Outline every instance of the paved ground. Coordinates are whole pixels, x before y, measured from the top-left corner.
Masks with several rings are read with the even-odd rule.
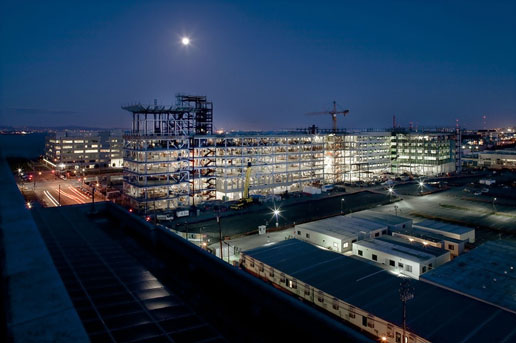
[[[71,205],[89,203],[92,201],[91,195],[85,191],[81,180],[76,178],[72,178],[64,180],[56,176],[49,170],[36,172],[28,172],[33,176],[31,181],[22,180],[18,175],[17,180],[18,187],[27,200],[33,202],[37,202],[44,207],[55,207],[59,205]],[[95,195],[95,201],[101,201],[105,198],[98,190]]]
[[[463,191],[463,187],[455,187],[448,190],[424,196],[403,196],[403,200],[385,205],[372,205],[376,211],[412,218],[416,223],[426,218],[432,218],[456,223],[476,228],[476,246],[490,240],[503,239],[511,239],[516,240],[516,206],[502,205],[495,201],[494,208],[491,195],[484,195],[475,196]],[[237,247],[235,255],[231,256],[231,261],[238,259],[238,252],[272,244],[290,238],[293,232],[291,228],[286,228],[282,230],[261,235],[255,234],[231,239],[224,242],[225,260],[227,256],[227,245]],[[344,197],[346,201],[355,205],[361,202],[366,202],[374,197],[368,192],[354,194],[348,198]],[[328,200],[324,211],[329,211],[333,207],[333,211],[340,198],[338,197],[332,201]],[[243,226],[248,216],[234,217],[231,224],[235,226],[238,221]],[[290,212],[298,214],[306,210],[306,207],[293,206]],[[219,247],[219,243],[213,243],[208,246],[215,251]],[[379,199],[388,197],[381,194],[376,194]],[[321,209],[324,205],[313,205]],[[346,207],[345,214],[349,213],[349,208]]]
[[[254,205],[248,209],[224,214],[221,218],[220,223],[223,236],[234,236],[256,231],[260,225],[266,225],[268,229],[276,229],[276,218],[273,213],[274,207],[280,211],[278,218],[278,228],[286,228],[292,225],[336,215],[348,213],[389,203],[391,197],[384,192],[379,193],[364,191],[359,193],[347,194],[336,194],[331,197],[327,197],[311,199],[302,199],[302,202],[282,201],[275,204],[271,203],[258,205]],[[191,217],[166,224],[176,230],[191,233],[202,233],[213,239],[218,239],[219,228],[215,217],[212,215],[199,217]]]

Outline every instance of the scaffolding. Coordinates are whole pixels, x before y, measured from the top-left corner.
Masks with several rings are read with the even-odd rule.
[[[248,164],[252,165],[249,190],[250,196],[264,196],[289,192],[302,191],[305,186],[350,182],[379,180],[388,172],[408,172],[415,175],[434,175],[455,170],[455,139],[446,133],[433,133],[369,131],[350,132],[345,130],[336,132],[320,130],[314,127],[304,131],[284,132],[241,132],[218,135],[213,135],[213,106],[205,97],[178,95],[174,106],[144,105],[139,104],[122,107],[133,114],[132,131],[124,138],[124,194],[133,208],[139,211],[168,210],[196,205],[215,200],[231,201],[241,199],[244,191],[245,175]]]

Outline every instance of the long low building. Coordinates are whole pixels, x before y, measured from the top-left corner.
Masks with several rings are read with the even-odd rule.
[[[353,243],[353,255],[378,263],[384,268],[392,271],[418,280],[420,275],[449,261],[450,261],[450,253],[446,250],[415,242],[411,242],[401,238],[389,236],[385,236],[377,239],[369,239]]]
[[[276,286],[333,315],[384,342],[401,343],[403,335],[402,304],[399,293],[400,284],[403,279],[380,268],[358,259],[315,247],[299,240],[287,240],[276,244],[258,248],[241,253],[241,264],[242,268]],[[406,302],[407,314],[407,343],[436,342],[444,343],[503,342],[511,342],[516,336],[516,315],[512,313],[436,286],[412,279],[410,283],[414,297]]]
[[[387,226],[366,220],[349,216],[338,216],[321,220],[305,223],[294,227],[294,237],[322,247],[342,253],[344,252],[351,251],[353,243],[364,239],[378,237],[388,234]]]
[[[413,223],[412,219],[380,212],[378,212],[371,210],[366,210],[354,213],[350,216],[363,219],[383,225],[387,226],[389,230],[394,229],[411,229]]]
[[[459,240],[466,240],[470,243],[475,243],[475,229],[457,225],[431,220],[425,220],[414,224],[414,227],[418,229],[443,235],[447,237],[452,238]]]
[[[412,229],[394,229],[390,230],[392,237],[398,237],[403,238],[411,242],[417,242],[421,244],[443,249],[448,250],[453,258],[463,253],[466,244],[469,240],[460,240],[448,237],[441,234],[436,233],[419,229],[413,227]]]

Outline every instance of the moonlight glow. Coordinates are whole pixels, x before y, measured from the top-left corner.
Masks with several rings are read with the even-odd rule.
[[[188,46],[190,43],[190,38],[186,37],[184,37],[181,39],[181,43],[185,46]]]

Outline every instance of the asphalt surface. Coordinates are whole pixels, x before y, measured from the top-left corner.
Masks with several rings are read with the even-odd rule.
[[[279,209],[278,222],[278,229],[283,229],[291,226],[295,223],[299,224],[305,222],[321,219],[326,217],[349,213],[382,205],[390,202],[391,197],[384,192],[377,192],[365,191],[351,194],[335,194],[329,197],[303,198],[296,201],[285,201],[263,204],[254,204],[247,209],[223,214],[220,218],[220,225],[223,237],[240,235],[257,231],[259,225],[266,225],[268,230],[276,230],[276,217],[273,213],[274,208]],[[184,232],[205,234],[210,238],[218,239],[219,229],[215,215],[214,213],[209,217],[190,217],[179,222],[172,221],[163,224],[176,230]],[[396,201],[396,196],[391,198]]]

